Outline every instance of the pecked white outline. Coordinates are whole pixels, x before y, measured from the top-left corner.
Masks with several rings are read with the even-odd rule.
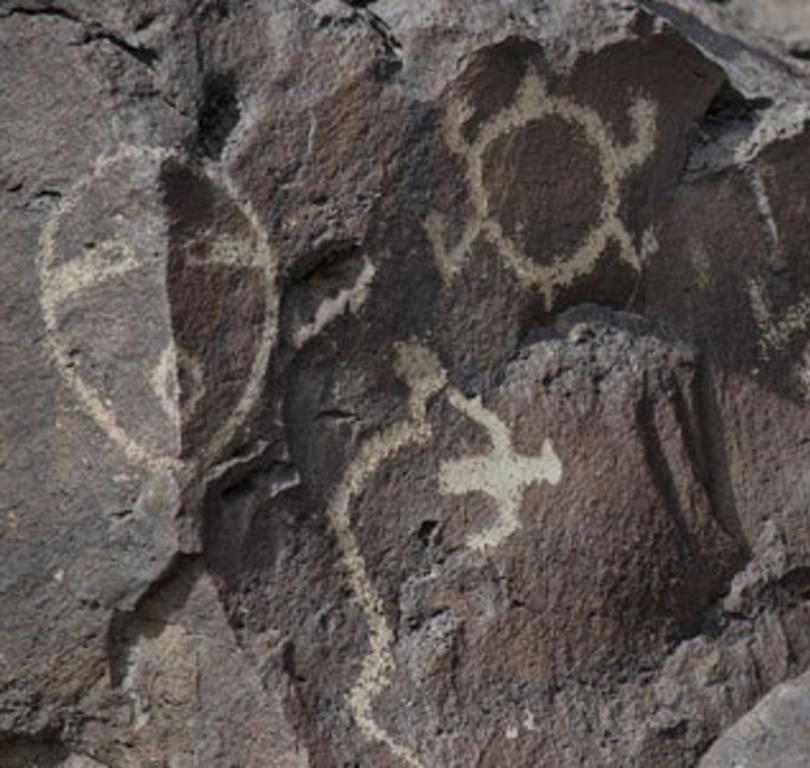
[[[451,104],[443,124],[445,142],[450,151],[465,161],[465,179],[475,213],[466,222],[461,236],[455,245],[449,246],[446,241],[447,222],[438,211],[432,211],[423,222],[437,263],[445,281],[449,283],[459,274],[478,236],[483,233],[495,247],[501,257],[524,285],[541,288],[547,309],[552,310],[556,291],[591,271],[611,238],[619,244],[621,259],[640,272],[645,260],[657,250],[658,246],[652,227],[644,232],[640,249],[636,247],[620,216],[621,184],[631,171],[644,163],[652,154],[655,146],[657,105],[646,98],[637,98],[628,112],[635,138],[628,146],[621,146],[596,111],[562,96],[552,95],[536,67],[529,66],[518,88],[514,102],[485,122],[471,143],[464,138],[462,127],[475,110],[467,101]],[[558,117],[582,133],[589,144],[596,149],[602,182],[605,190],[597,220],[572,253],[557,257],[550,265],[535,264],[504,232],[500,223],[490,211],[489,193],[484,183],[484,155],[494,140],[548,117]]]
[[[124,453],[128,461],[155,471],[168,468],[177,469],[190,463],[206,468],[227,445],[259,398],[264,377],[278,334],[278,296],[276,290],[277,260],[269,244],[267,234],[252,204],[240,194],[230,177],[210,166],[202,168],[205,176],[224,191],[248,222],[255,238],[250,264],[261,269],[265,283],[265,313],[260,341],[240,400],[203,449],[186,462],[174,456],[155,456],[120,425],[115,410],[104,402],[97,392],[83,381],[59,341],[58,305],[66,298],[108,278],[121,275],[138,267],[136,255],[128,243],[104,242],[100,247],[120,250],[125,258],[112,265],[107,265],[96,255],[73,259],[59,268],[53,267],[57,257],[56,237],[61,221],[75,209],[92,184],[106,173],[110,167],[125,160],[146,159],[157,164],[180,155],[169,149],[122,144],[114,152],[97,156],[92,171],[73,186],[46,222],[41,233],[38,266],[41,287],[40,302],[51,356],[63,380],[96,424]]]

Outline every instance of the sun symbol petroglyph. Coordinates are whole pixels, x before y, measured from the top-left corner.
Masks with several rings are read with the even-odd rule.
[[[131,351],[103,327],[96,331],[108,346],[99,362],[98,352],[93,364],[85,367],[70,341],[64,325],[84,313],[93,293],[114,280],[125,281],[119,294],[136,307],[141,297],[167,296],[167,265],[158,258],[168,239],[166,216],[160,208],[159,174],[167,161],[182,161],[178,153],[167,149],[122,145],[116,151],[98,157],[91,172],[72,187],[43,227],[38,267],[41,283],[40,300],[51,356],[65,384],[96,424],[121,449],[129,462],[154,470],[182,465],[179,456],[183,421],[196,411],[205,392],[205,366],[190,352],[179,347],[171,336],[155,365],[132,357]],[[242,236],[212,233],[206,263],[253,270],[261,276],[264,306],[262,326],[257,343],[251,351],[252,362],[239,396],[202,448],[186,461],[207,467],[232,438],[257,401],[277,333],[276,259],[255,210],[225,173],[209,165],[199,169],[199,178],[207,181],[238,211],[245,230]],[[126,425],[114,402],[114,393],[103,392],[89,374],[95,366],[97,379],[132,386],[126,373],[136,370],[137,364],[154,365],[144,373],[147,389],[152,392],[173,439],[161,438],[158,448],[136,432],[136,427]],[[170,316],[154,318],[143,308],[143,319],[172,325]]]
[[[562,474],[562,465],[549,440],[544,440],[539,457],[521,456],[514,451],[508,429],[495,413],[484,408],[480,398],[469,399],[459,392],[452,389],[447,396],[452,406],[488,431],[492,444],[490,453],[442,462],[439,475],[440,489],[443,494],[460,495],[481,492],[491,497],[497,505],[499,516],[489,529],[468,538],[466,546],[479,551],[499,545],[522,526],[518,515],[526,488],[535,483],[547,482],[553,485],[559,484]]]
[[[810,327],[810,296],[805,296],[786,310],[779,319],[772,311],[766,298],[766,290],[763,282],[757,279],[751,279],[748,283],[748,294],[754,318],[760,332],[760,347],[763,358],[768,359],[773,352],[778,352],[786,346],[796,334],[808,331]]]
[[[518,515],[523,493],[529,485],[545,481],[556,485],[562,477],[562,465],[550,442],[544,441],[540,457],[521,456],[514,451],[508,429],[495,413],[486,409],[478,398],[470,399],[454,388],[447,386],[447,374],[434,354],[416,341],[396,344],[396,374],[409,388],[408,416],[366,440],[349,465],[329,504],[328,514],[355,599],[361,608],[368,628],[368,649],[362,661],[360,673],[347,698],[352,717],[365,737],[386,746],[394,757],[412,768],[423,768],[424,764],[413,750],[400,742],[378,723],[374,713],[374,700],[390,683],[390,675],[395,665],[392,648],[395,637],[387,621],[383,601],[373,582],[351,524],[350,511],[353,500],[361,494],[367,482],[383,463],[405,448],[423,446],[433,439],[433,429],[427,417],[427,402],[444,391],[452,406],[487,430],[493,445],[491,453],[441,463],[439,482],[441,493],[464,494],[481,490],[495,499],[500,516],[490,529],[469,539],[467,545],[478,552],[496,546],[521,526]]]
[[[638,247],[621,218],[621,185],[631,172],[651,157],[655,146],[657,107],[653,101],[637,98],[628,112],[635,140],[622,146],[596,111],[562,96],[551,94],[538,70],[530,65],[519,87],[513,104],[503,109],[483,124],[474,140],[468,142],[461,129],[474,112],[473,107],[465,101],[453,104],[449,109],[444,122],[444,139],[449,149],[465,161],[465,178],[474,212],[466,222],[458,242],[450,246],[446,240],[447,225],[443,216],[434,210],[423,223],[438,265],[446,283],[456,277],[464,265],[476,240],[482,235],[490,241],[500,256],[523,284],[537,288],[543,293],[547,309],[552,309],[557,290],[572,284],[575,279],[590,272],[610,242],[618,244],[620,258],[638,271],[658,247],[653,228],[645,230]],[[486,151],[497,139],[538,121],[555,117],[571,125],[596,151],[604,191],[596,221],[572,253],[558,256],[551,264],[543,265],[532,261],[514,239],[508,236],[492,211],[484,175],[484,159]]]

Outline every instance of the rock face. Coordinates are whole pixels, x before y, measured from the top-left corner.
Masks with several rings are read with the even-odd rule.
[[[0,1],[0,202],[4,221],[0,268],[0,765],[78,768],[553,766],[789,766],[810,764],[806,735],[810,657],[810,287],[805,241],[810,198],[810,67],[802,56],[805,4],[490,0],[256,0]]]
[[[700,764],[701,768],[713,768],[767,765],[776,768],[798,768],[807,764],[807,758],[810,753],[810,703],[808,699],[808,677],[806,673],[798,679],[778,686],[714,744]]]

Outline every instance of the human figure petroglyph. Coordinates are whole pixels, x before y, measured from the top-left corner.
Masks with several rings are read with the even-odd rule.
[[[158,213],[148,212],[155,220],[134,222],[127,207],[133,192],[121,189],[121,200],[110,207],[110,215],[101,220],[79,212],[96,184],[108,183],[112,173],[125,173],[134,180],[132,188],[146,184],[157,185],[161,167],[166,161],[182,159],[171,149],[121,145],[113,153],[99,155],[91,172],[70,189],[43,228],[38,266],[41,284],[40,300],[51,355],[63,380],[92,419],[121,450],[129,462],[154,470],[181,466],[181,461],[173,454],[156,455],[154,449],[125,429],[114,406],[83,376],[80,363],[73,359],[60,329],[63,307],[67,301],[81,302],[85,293],[113,279],[135,280],[154,257],[139,250],[135,225],[161,238],[164,225]],[[200,169],[201,176],[223,192],[247,225],[243,237],[202,231],[197,239],[207,235],[211,243],[206,260],[194,259],[195,265],[216,264],[255,270],[262,276],[264,296],[263,323],[250,370],[237,402],[201,451],[189,460],[206,467],[228,443],[257,401],[277,333],[278,299],[276,288],[277,262],[257,213],[228,176],[211,164]],[[171,339],[153,370],[146,377],[161,409],[177,434],[176,443],[180,444],[182,423],[195,411],[204,393],[203,365]],[[62,229],[66,224],[79,229],[86,245],[82,253],[63,252]],[[181,394],[179,382],[181,371],[185,388]]]
[[[385,745],[394,757],[412,768],[423,768],[424,764],[413,750],[399,741],[378,723],[374,714],[374,700],[388,685],[395,664],[392,651],[394,635],[387,622],[382,598],[375,587],[351,524],[351,504],[381,465],[406,447],[425,446],[433,437],[433,429],[427,417],[427,401],[444,392],[454,408],[487,430],[493,445],[489,453],[441,463],[439,485],[442,493],[467,493],[481,491],[492,497],[498,506],[499,517],[489,530],[470,537],[466,544],[473,550],[482,551],[497,546],[521,526],[518,513],[525,488],[536,482],[558,483],[562,475],[562,465],[550,442],[545,440],[539,457],[521,456],[514,451],[507,426],[477,398],[471,399],[447,384],[447,375],[435,355],[416,341],[396,344],[396,374],[409,388],[408,417],[393,424],[367,440],[349,465],[329,505],[328,513],[341,554],[341,561],[368,627],[368,650],[362,660],[360,673],[348,696],[348,704],[354,720],[365,737]]]
[[[498,509],[498,517],[489,529],[468,538],[467,547],[479,551],[499,545],[522,526],[518,515],[526,488],[532,484],[545,481],[553,485],[559,484],[562,474],[562,465],[549,440],[544,440],[540,457],[522,456],[514,450],[508,428],[495,413],[484,408],[480,398],[469,399],[452,389],[447,396],[452,406],[486,430],[492,442],[490,453],[441,462],[439,474],[440,491],[444,494],[458,495],[480,492],[492,497]]]
[[[636,99],[629,112],[634,139],[629,145],[621,145],[596,111],[562,96],[552,95],[536,67],[529,65],[512,103],[483,124],[474,140],[468,141],[462,133],[463,126],[473,114],[473,107],[465,101],[451,105],[444,121],[444,138],[448,149],[465,161],[465,178],[474,212],[466,222],[459,240],[453,245],[446,243],[446,220],[437,212],[430,213],[424,223],[436,261],[445,281],[449,283],[460,273],[478,237],[484,235],[522,283],[541,290],[548,310],[552,308],[557,290],[572,284],[575,279],[590,272],[611,240],[619,245],[619,258],[638,271],[658,247],[653,228],[645,230],[638,247],[620,217],[621,185],[631,172],[642,165],[652,155],[655,145],[657,108],[654,102],[641,98]],[[605,189],[596,222],[571,254],[559,255],[550,265],[542,265],[531,260],[520,246],[506,234],[491,208],[484,176],[484,154],[496,139],[526,127],[531,123],[555,116],[573,126],[597,152],[600,176]]]

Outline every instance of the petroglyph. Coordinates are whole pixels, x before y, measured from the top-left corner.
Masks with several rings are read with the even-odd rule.
[[[349,581],[368,625],[369,648],[362,662],[360,675],[348,695],[349,706],[355,721],[362,732],[368,739],[384,744],[394,756],[413,768],[422,768],[422,763],[409,748],[401,744],[376,722],[373,711],[373,700],[389,683],[388,675],[394,665],[392,653],[393,634],[386,621],[383,603],[370,578],[350,521],[350,504],[380,465],[405,447],[425,444],[432,437],[432,430],[427,420],[427,401],[445,386],[446,376],[437,359],[430,351],[416,343],[402,343],[395,346],[397,355],[396,373],[409,387],[409,417],[395,423],[367,440],[349,466],[329,505],[329,515],[342,555],[342,563],[348,574]]]
[[[297,329],[293,339],[296,349],[300,348],[308,341],[317,335],[336,318],[348,311],[356,313],[366,300],[376,272],[372,263],[366,257],[363,267],[354,284],[350,287],[342,289],[335,297],[326,299],[318,308],[313,321]]]
[[[114,405],[83,375],[81,361],[74,359],[60,325],[66,302],[81,303],[89,291],[113,279],[138,280],[150,266],[154,270],[155,242],[165,242],[165,219],[152,210],[130,210],[138,189],[156,189],[162,164],[169,159],[179,159],[177,153],[167,149],[122,145],[115,152],[97,157],[92,171],[69,191],[43,228],[38,266],[41,285],[40,300],[51,356],[65,384],[97,425],[121,449],[129,462],[154,470],[182,465],[174,452],[160,454],[125,428]],[[269,246],[267,235],[252,205],[239,192],[231,179],[212,166],[202,168],[205,178],[222,191],[241,216],[250,232],[241,237],[206,232],[211,241],[207,258],[194,261],[195,265],[216,264],[255,270],[263,277],[264,317],[260,335],[245,383],[236,403],[202,449],[187,461],[206,466],[216,459],[256,403],[277,333],[278,297],[275,290],[277,261]],[[204,393],[204,367],[188,353],[170,342],[147,377],[162,412],[167,416],[179,450],[181,425],[197,408]],[[93,209],[91,193],[100,185],[106,185],[103,198],[110,211],[100,218]],[[115,173],[123,175],[114,192],[110,193],[110,180]],[[65,246],[63,229],[73,231],[71,245]],[[77,231],[81,235],[82,251],[76,254]],[[140,234],[149,239],[151,251],[147,251]],[[121,196],[112,203],[107,199],[110,194]],[[184,388],[182,394],[179,379],[182,373]],[[160,199],[159,193],[144,197]],[[117,234],[106,236],[111,228]]]
[[[19,518],[17,514],[14,510],[9,510],[6,514],[4,522],[5,531],[0,527],[0,535],[4,535],[12,533],[16,533],[19,528]]]
[[[556,485],[562,477],[562,466],[549,441],[544,441],[539,458],[518,455],[513,449],[508,428],[494,413],[484,408],[479,398],[469,399],[456,389],[447,387],[447,376],[434,354],[416,342],[396,344],[396,374],[409,388],[408,417],[391,425],[366,441],[348,467],[330,503],[328,513],[355,598],[362,610],[368,627],[369,647],[362,661],[360,674],[348,695],[348,704],[357,725],[368,739],[385,745],[395,757],[413,768],[422,768],[423,764],[412,750],[398,741],[375,721],[373,701],[389,684],[389,675],[393,668],[393,633],[386,620],[383,602],[372,581],[351,525],[350,506],[379,467],[404,448],[425,445],[433,438],[433,430],[427,419],[427,402],[445,389],[450,405],[485,428],[494,446],[488,454],[443,462],[440,468],[439,484],[442,493],[463,494],[481,491],[491,496],[498,506],[499,518],[487,531],[470,537],[467,545],[478,551],[496,546],[521,526],[518,514],[524,490],[531,484],[545,481]]]
[[[178,431],[183,420],[189,419],[194,413],[205,392],[203,368],[198,361],[171,340],[165,349],[158,364],[153,370],[150,382],[157,398],[161,405],[167,418],[176,423]],[[180,387],[180,378],[184,380],[184,387]]]
[[[43,279],[43,289],[54,303],[60,304],[77,294],[92,286],[113,278],[122,276],[133,270],[138,268],[138,261],[133,250],[128,244],[110,240],[97,244],[90,244],[82,256],[57,267],[47,274],[47,285]]]
[[[167,418],[175,424],[176,430],[180,428],[177,404],[179,396],[179,381],[177,369],[177,346],[172,339],[164,350],[158,363],[155,367],[150,378],[150,383],[160,404]]]
[[[689,246],[689,251],[697,285],[703,290],[707,290],[711,284],[712,278],[712,265],[710,256],[704,244],[696,239],[690,239]]]
[[[805,399],[810,400],[810,344],[807,344],[804,349],[797,373],[800,386],[801,386]]]
[[[498,509],[498,517],[490,528],[467,539],[467,546],[478,551],[499,545],[522,526],[518,515],[526,487],[545,481],[553,485],[559,484],[562,474],[562,465],[549,440],[544,440],[539,457],[528,457],[517,454],[512,446],[508,429],[495,413],[484,408],[480,398],[469,399],[456,390],[451,390],[447,396],[452,406],[486,430],[492,443],[492,449],[488,454],[441,462],[439,474],[440,491],[445,494],[459,495],[480,492],[492,497]]]
[[[182,419],[189,419],[195,413],[200,401],[205,394],[204,375],[202,367],[198,361],[181,348],[178,348],[176,373],[179,379],[186,382],[179,395],[180,401],[180,411]]]
[[[506,730],[505,735],[508,740],[515,740],[519,737],[521,728],[531,733],[540,733],[540,729],[537,725],[533,714],[527,707],[524,711],[524,716],[521,722],[517,725],[513,724],[508,726]]]
[[[645,230],[638,248],[620,217],[621,185],[633,170],[641,166],[652,154],[655,146],[657,108],[654,102],[641,98],[636,99],[628,113],[635,140],[623,147],[595,110],[561,96],[551,94],[538,70],[529,66],[516,94],[515,102],[484,123],[473,141],[469,143],[462,133],[462,127],[475,110],[465,101],[451,105],[444,121],[444,139],[449,149],[465,161],[465,178],[474,212],[466,222],[458,242],[450,246],[446,241],[447,224],[443,216],[435,211],[429,214],[424,223],[437,263],[446,282],[450,282],[459,274],[479,236],[484,235],[523,284],[542,290],[547,309],[552,309],[557,290],[572,284],[575,279],[590,272],[611,240],[619,245],[619,257],[638,271],[658,247],[653,229]],[[572,253],[561,255],[548,265],[542,265],[531,260],[520,246],[507,236],[491,209],[489,195],[484,176],[484,155],[495,140],[535,122],[554,116],[571,125],[596,150],[604,193],[596,221]]]
[[[780,247],[780,239],[778,227],[764,180],[758,169],[753,168],[746,174],[754,196],[760,218],[765,228],[768,239],[769,250],[772,258],[776,258]]]
[[[786,346],[795,335],[810,330],[810,295],[806,295],[791,306],[778,319],[769,305],[765,283],[761,279],[751,278],[748,282],[747,290],[753,316],[760,332],[759,346],[763,358],[767,360],[773,352],[778,352]],[[758,213],[766,235],[769,266],[775,271],[781,271],[785,266],[785,261],[781,246],[779,230],[762,173],[757,168],[751,168],[746,175],[753,193]],[[804,376],[800,365],[799,376]]]
[[[786,310],[781,318],[777,319],[771,309],[766,298],[764,284],[759,279],[751,279],[748,284],[748,293],[754,318],[760,331],[760,346],[763,357],[768,360],[772,352],[777,352],[786,346],[796,334],[808,331],[810,327],[810,296],[805,296]]]

